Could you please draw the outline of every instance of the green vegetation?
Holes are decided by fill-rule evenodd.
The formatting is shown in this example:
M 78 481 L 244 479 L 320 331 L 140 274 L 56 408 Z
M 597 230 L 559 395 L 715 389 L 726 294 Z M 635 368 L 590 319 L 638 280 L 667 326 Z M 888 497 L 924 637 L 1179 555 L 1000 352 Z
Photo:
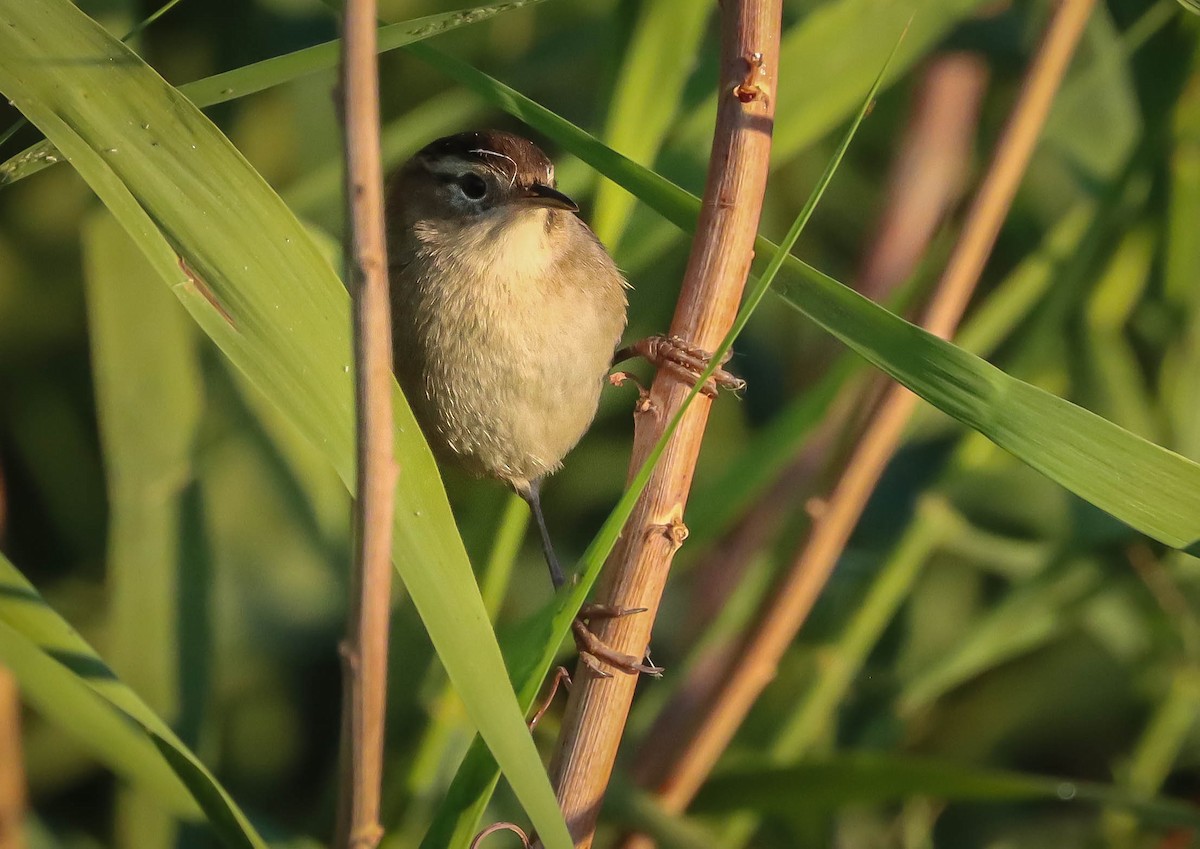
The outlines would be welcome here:
M 841 156 L 846 133 L 914 8 L 875 0 L 786 2 L 773 166 L 755 268 L 780 297 L 749 298 L 732 365 L 750 389 L 716 403 L 687 516 L 692 536 L 679 555 L 652 646 L 668 677 L 642 683 L 625 742 L 630 761 L 688 673 L 748 624 L 810 522 L 806 504 L 845 462 L 847 402 L 864 411 L 865 359 L 927 399 L 801 635 L 687 818 L 665 816 L 619 764 L 597 846 L 635 824 L 667 846 L 1155 846 L 1198 827 L 1200 672 L 1200 240 L 1200 21 L 1177 3 L 1118 0 L 1097 8 L 955 347 L 849 290 L 871 246 L 889 172 L 929 62 L 951 50 L 972 51 L 989 69 L 966 185 L 976 185 L 1048 13 L 1041 4 L 991 10 L 969 0 L 921 3 L 866 117 L 788 259 L 773 247 Z M 332 832 L 352 445 L 348 299 L 336 275 L 341 208 L 333 86 L 336 16 L 314 0 L 184 1 L 123 44 L 118 39 L 155 10 L 132 0 L 25 0 L 0 6 L 0 90 L 10 102 L 0 129 L 28 117 L 0 149 L 0 546 L 0 661 L 20 682 L 31 847 L 317 846 Z M 565 634 L 621 525 L 633 391 L 609 389 L 593 430 L 546 488 L 547 514 L 562 555 L 586 578 L 554 600 L 523 514 L 499 485 L 440 474 L 397 390 L 400 479 L 394 558 L 401 580 L 393 627 L 384 846 L 465 846 L 482 821 L 532 822 L 549 844 L 565 839 L 543 769 L 562 710 L 556 704 L 530 739 L 522 721 L 552 663 L 573 656 Z M 424 4 L 381 3 L 381 35 L 385 157 L 392 168 L 433 137 L 471 126 L 505 126 L 539 138 L 632 282 L 630 340 L 667 326 L 698 208 L 712 123 L 717 32 L 703 4 L 678 1 L 533 2 L 460 13 Z M 915 316 L 962 222 L 955 204 L 909 279 L 894 281 L 887 308 Z M 724 535 L 765 517 L 740 557 L 722 556 Z M 818 433 L 825 448 L 792 470 Z

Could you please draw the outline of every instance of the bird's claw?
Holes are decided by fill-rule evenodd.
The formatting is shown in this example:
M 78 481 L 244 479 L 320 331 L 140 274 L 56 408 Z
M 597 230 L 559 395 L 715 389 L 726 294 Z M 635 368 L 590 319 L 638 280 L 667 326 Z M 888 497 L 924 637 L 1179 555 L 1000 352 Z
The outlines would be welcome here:
M 708 367 L 711 361 L 711 354 L 679 337 L 655 335 L 639 341 L 617 353 L 617 362 L 636 356 L 640 356 L 658 367 L 667 369 L 685 380 L 694 383 Z M 741 391 L 746 388 L 746 382 L 722 368 L 718 369 L 706 380 L 700 391 L 710 398 L 715 398 L 719 388 Z M 721 361 L 722 365 L 727 362 L 732 353 L 728 351 Z
M 629 675 L 646 674 L 660 679 L 664 669 L 650 664 L 648 652 L 645 664 L 637 657 L 618 652 L 599 639 L 590 629 L 588 624 L 592 619 L 615 618 L 645 612 L 647 608 L 622 608 L 609 605 L 585 604 L 572 624 L 572 631 L 582 662 L 601 678 L 611 678 L 612 674 L 605 667 L 614 668 Z
M 528 729 L 532 732 L 538 724 L 551 705 L 560 685 L 569 691 L 572 684 L 572 680 L 568 671 L 565 667 L 559 666 L 555 671 L 548 693 L 541 705 L 527 724 Z

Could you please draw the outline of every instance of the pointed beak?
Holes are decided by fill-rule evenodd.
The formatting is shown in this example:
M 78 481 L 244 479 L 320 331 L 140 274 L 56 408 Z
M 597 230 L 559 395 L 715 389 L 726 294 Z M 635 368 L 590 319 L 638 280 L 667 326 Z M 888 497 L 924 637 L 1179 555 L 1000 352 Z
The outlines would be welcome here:
M 520 200 L 523 204 L 539 207 L 565 210 L 571 212 L 579 212 L 579 206 L 566 195 L 550 187 L 536 183 L 526 188 Z

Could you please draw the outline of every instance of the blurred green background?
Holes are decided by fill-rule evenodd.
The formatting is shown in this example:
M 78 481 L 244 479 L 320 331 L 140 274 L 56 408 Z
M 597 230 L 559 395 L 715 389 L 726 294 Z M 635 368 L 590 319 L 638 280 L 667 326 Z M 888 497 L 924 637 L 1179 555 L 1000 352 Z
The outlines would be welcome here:
M 167 293 L 121 286 L 137 274 L 82 180 L 61 165 L 0 190 L 0 543 L 11 560 L 211 767 L 269 839 L 302 846 L 331 832 L 340 691 L 338 658 L 347 570 L 348 497 L 330 469 L 228 364 Z M 783 732 L 805 757 L 863 750 L 1111 784 L 1133 796 L 1200 794 L 1200 562 L 1153 544 L 926 408 L 890 467 L 820 603 L 730 752 L 730 764 L 762 765 Z M 1193 459 L 1200 459 L 1200 22 L 1173 1 L 1116 0 L 1098 6 L 983 280 L 963 344 L 1016 374 Z M 794 217 L 908 15 L 918 14 L 905 58 L 856 140 L 796 253 L 822 270 L 913 316 L 938 274 L 1050 10 L 1046 3 L 984 4 L 967 0 L 787 0 L 774 159 L 761 232 L 778 238 Z M 767 451 L 763 437 L 841 361 L 841 349 L 780 301 L 768 298 L 740 343 L 731 368 L 750 382 L 742 398 L 724 397 L 715 407 L 687 519 L 693 536 L 680 553 L 652 645 L 669 678 L 643 682 L 599 844 L 607 845 L 632 816 L 627 768 L 679 680 L 753 618 L 757 601 L 803 537 L 808 499 L 823 493 L 870 406 L 863 381 L 818 404 L 818 436 L 768 462 L 773 490 L 735 505 L 727 482 Z M 552 1 L 463 29 L 436 42 L 695 192 L 702 192 L 715 76 L 716 17 L 688 0 L 666 3 Z M 824 802 L 782 785 L 746 845 L 870 847 L 1188 846 L 1192 833 L 1089 806 L 985 798 L 945 803 L 937 792 L 879 801 L 867 772 Z M 210 845 L 207 833 L 174 827 L 147 796 L 116 781 L 74 737 L 30 711 L 23 724 L 32 847 Z M 400 600 L 393 628 L 385 845 L 415 847 L 468 739 L 414 610 Z M 304 221 L 339 243 L 341 208 L 333 73 L 326 71 L 207 111 Z M 135 47 L 170 83 L 179 84 L 336 37 L 335 16 L 313 0 L 186 0 L 136 38 Z M 688 241 L 552 147 L 562 189 L 577 199 L 632 281 L 629 341 L 668 327 Z M 580 555 L 625 485 L 634 392 L 608 389 L 596 425 L 545 490 L 548 521 L 565 562 Z M 386 155 L 393 166 L 432 138 L 470 127 L 522 128 L 399 51 L 381 62 Z M 473 564 L 484 569 L 511 501 L 501 486 L 446 474 L 446 481 Z M 551 595 L 535 538 L 522 542 L 511 577 L 490 573 L 501 628 L 537 610 Z M 912 256 L 884 263 L 884 239 L 900 225 L 886 211 L 927 193 L 929 228 L 902 238 Z M 155 9 L 153 2 L 80 2 L 83 9 L 120 35 Z M 381 2 L 380 16 L 392 22 L 446 10 L 436 3 Z M 869 593 L 880 593 L 884 612 L 871 624 L 854 619 Z M 545 749 L 554 741 L 561 703 L 535 734 Z M 39 138 L 26 127 L 0 151 L 5 159 Z M 728 813 L 698 820 L 730 842 Z M 853 668 L 841 689 L 827 671 L 840 658 Z M 866 656 L 859 667 L 848 636 L 857 621 Z M 928 154 L 923 171 L 897 167 L 913 150 Z M 517 816 L 502 789 L 495 816 Z

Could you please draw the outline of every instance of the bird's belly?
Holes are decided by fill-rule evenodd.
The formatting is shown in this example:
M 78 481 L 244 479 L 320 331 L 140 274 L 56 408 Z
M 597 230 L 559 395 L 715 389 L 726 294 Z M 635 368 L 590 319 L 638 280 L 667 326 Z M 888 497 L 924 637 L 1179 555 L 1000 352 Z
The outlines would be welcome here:
M 466 309 L 444 311 L 422 331 L 421 372 L 414 407 L 436 451 L 455 460 L 471 472 L 517 482 L 536 479 L 555 470 L 593 420 L 614 349 L 623 328 L 623 316 L 605 316 L 585 298 L 557 303 L 544 297 L 535 304 L 508 303 L 502 305 L 474 302 Z

